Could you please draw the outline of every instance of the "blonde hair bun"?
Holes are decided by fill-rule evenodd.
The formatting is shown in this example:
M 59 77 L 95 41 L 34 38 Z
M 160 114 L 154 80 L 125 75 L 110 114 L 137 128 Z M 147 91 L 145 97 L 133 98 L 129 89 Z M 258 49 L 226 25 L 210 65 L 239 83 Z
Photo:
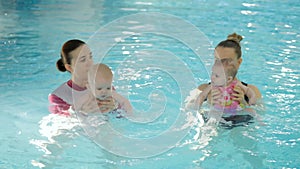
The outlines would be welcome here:
M 231 34 L 227 36 L 227 40 L 231 40 L 236 42 L 239 43 L 240 43 L 241 40 L 242 42 L 243 37 L 241 35 L 234 33 L 232 34 Z

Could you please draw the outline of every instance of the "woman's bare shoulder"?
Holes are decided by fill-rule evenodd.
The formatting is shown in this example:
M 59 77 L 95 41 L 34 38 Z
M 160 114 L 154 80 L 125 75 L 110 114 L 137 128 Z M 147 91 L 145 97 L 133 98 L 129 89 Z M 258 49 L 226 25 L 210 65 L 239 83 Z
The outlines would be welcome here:
M 209 84 L 202 84 L 198 86 L 198 88 L 201 92 L 202 91 L 206 88 L 207 88 Z
M 260 92 L 258 88 L 256 86 L 249 84 L 248 83 L 248 87 L 252 89 L 255 93 L 256 94 L 256 98 L 261 98 L 262 97 Z

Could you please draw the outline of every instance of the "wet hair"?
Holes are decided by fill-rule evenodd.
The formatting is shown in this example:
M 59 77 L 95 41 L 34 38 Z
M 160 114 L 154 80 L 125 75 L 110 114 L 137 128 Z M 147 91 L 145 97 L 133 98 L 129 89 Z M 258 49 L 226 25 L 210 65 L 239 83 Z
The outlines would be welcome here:
M 86 43 L 82 41 L 77 39 L 73 39 L 64 43 L 61 50 L 61 58 L 56 62 L 56 66 L 59 71 L 63 72 L 67 71 L 65 67 L 65 64 L 71 64 L 71 62 L 73 58 L 70 54 L 70 52 L 71 52 L 80 46 L 85 44 Z
M 240 43 L 241 42 L 243 38 L 242 36 L 235 33 L 228 35 L 226 40 L 220 42 L 216 47 L 216 48 L 219 47 L 234 48 L 235 50 L 236 55 L 237 53 L 237 57 L 238 59 L 241 58 L 242 54 Z
M 106 65 L 101 63 L 98 63 L 91 66 L 88 72 L 88 84 L 92 90 L 93 91 L 97 90 L 95 85 L 97 85 L 96 82 L 96 78 L 100 78 L 104 80 L 111 81 L 112 81 L 113 77 L 113 74 L 110 68 Z M 94 92 L 93 92 L 95 96 L 96 96 Z
M 97 64 L 92 65 L 88 72 L 88 82 L 92 82 L 94 80 L 92 79 L 96 77 L 96 74 L 100 74 L 102 78 L 107 79 L 112 79 L 113 75 L 113 74 L 110 68 L 106 65 L 101 63 L 97 63 Z

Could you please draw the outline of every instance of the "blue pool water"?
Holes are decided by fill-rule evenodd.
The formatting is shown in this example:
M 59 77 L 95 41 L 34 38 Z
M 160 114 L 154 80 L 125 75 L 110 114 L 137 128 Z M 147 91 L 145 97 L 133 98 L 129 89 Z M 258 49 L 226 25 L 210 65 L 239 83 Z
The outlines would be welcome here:
M 188 2 L 171 0 L 163 1 L 107 1 L 103 0 L 71 1 L 67 0 L 61 1 L 0 1 L 0 94 L 1 105 L 0 142 L 0 168 L 98 168 L 231 168 L 300 168 L 300 122 L 299 107 L 300 71 L 299 67 L 300 7 L 298 1 L 215 1 L 193 0 Z M 47 97 L 50 92 L 69 78 L 69 74 L 56 71 L 55 63 L 58 59 L 61 45 L 70 38 L 78 38 L 89 42 L 94 52 L 95 61 L 104 61 L 114 69 L 116 89 L 130 98 L 134 107 L 143 116 L 149 117 L 148 122 L 112 118 L 110 125 L 121 135 L 150 141 L 142 147 L 132 142 L 126 142 L 107 133 L 102 138 L 107 138 L 109 144 L 103 146 L 101 138 L 94 138 L 87 135 L 74 119 L 61 118 L 49 115 Z M 206 129 L 199 120 L 194 126 L 166 135 L 178 140 L 174 143 L 166 138 L 152 141 L 149 139 L 164 136 L 176 122 L 188 123 L 180 110 L 188 91 L 209 80 L 208 69 L 213 52 L 211 48 L 233 31 L 245 36 L 242 42 L 243 52 L 243 61 L 238 77 L 247 83 L 254 84 L 261 90 L 263 97 L 263 106 L 256 108 L 264 124 L 257 122 L 246 127 L 237 127 L 230 130 L 220 128 Z M 149 12 L 161 13 L 161 20 L 154 17 L 147 17 Z M 143 13 L 147 19 L 138 17 L 134 19 L 125 17 Z M 122 40 L 113 36 L 120 31 L 125 35 Z M 105 46 L 110 43 L 112 36 L 115 43 L 110 49 Z M 121 150 L 122 146 L 131 151 L 127 156 Z M 169 148 L 157 149 L 165 143 L 171 144 Z M 101 49 L 107 50 L 104 58 L 100 57 Z M 105 41 L 96 41 L 102 34 Z M 199 132 L 202 137 L 193 139 Z M 108 147 L 115 144 L 115 149 Z M 126 25 L 119 24 L 125 20 Z M 207 44 L 208 50 L 203 49 Z

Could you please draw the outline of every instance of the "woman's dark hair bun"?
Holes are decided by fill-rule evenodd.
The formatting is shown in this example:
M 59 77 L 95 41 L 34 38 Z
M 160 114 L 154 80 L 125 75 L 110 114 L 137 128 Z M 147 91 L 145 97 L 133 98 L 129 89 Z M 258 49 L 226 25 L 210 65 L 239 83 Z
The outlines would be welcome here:
M 65 66 L 61 58 L 56 62 L 56 66 L 59 71 L 63 72 L 67 71 L 66 70 Z
M 235 33 L 228 35 L 227 40 L 231 40 L 237 42 L 239 44 L 243 39 L 244 38 L 240 35 Z

